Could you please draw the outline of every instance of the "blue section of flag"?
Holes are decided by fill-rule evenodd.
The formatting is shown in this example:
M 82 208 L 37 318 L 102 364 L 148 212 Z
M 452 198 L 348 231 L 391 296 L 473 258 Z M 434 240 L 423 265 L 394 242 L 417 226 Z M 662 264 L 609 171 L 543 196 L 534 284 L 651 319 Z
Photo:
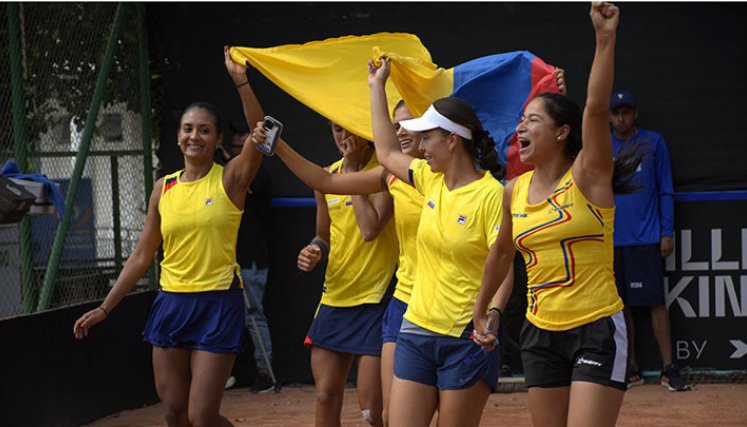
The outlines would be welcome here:
M 530 95 L 532 87 L 532 62 L 536 56 L 526 50 L 478 58 L 454 67 L 454 90 L 452 95 L 468 102 L 475 110 L 483 125 L 495 141 L 500 163 L 507 165 L 507 152 L 509 144 L 522 113 L 524 105 Z
M 435 208 L 435 203 L 429 200 L 427 203 L 427 204 L 431 209 Z

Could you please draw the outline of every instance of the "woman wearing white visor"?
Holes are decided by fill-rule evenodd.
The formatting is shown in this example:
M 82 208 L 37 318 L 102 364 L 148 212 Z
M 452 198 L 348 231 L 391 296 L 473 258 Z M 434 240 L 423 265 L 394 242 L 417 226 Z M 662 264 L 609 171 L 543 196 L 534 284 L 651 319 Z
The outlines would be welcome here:
M 409 130 L 421 132 L 424 159 L 416 159 L 402 152 L 388 117 L 384 86 L 389 74 L 389 63 L 383 59 L 380 67 L 369 63 L 369 81 L 375 146 L 380 163 L 400 179 L 414 186 L 425 197 L 417 237 L 417 272 L 409 305 L 405 313 L 396 348 L 389 414 L 389 426 L 428 426 L 435 411 L 439 409 L 439 425 L 478 426 L 483 407 L 491 390 L 496 388 L 499 368 L 498 352 L 486 352 L 472 341 L 472 311 L 482 275 L 482 268 L 489 249 L 496 237 L 501 219 L 503 187 L 498 180 L 502 172 L 492 140 L 484 129 L 472 108 L 464 101 L 451 97 L 437 100 L 421 118 L 401 121 L 399 125 Z M 491 333 L 496 334 L 500 311 L 495 309 Z M 502 308 L 509 295 L 497 295 L 495 301 Z

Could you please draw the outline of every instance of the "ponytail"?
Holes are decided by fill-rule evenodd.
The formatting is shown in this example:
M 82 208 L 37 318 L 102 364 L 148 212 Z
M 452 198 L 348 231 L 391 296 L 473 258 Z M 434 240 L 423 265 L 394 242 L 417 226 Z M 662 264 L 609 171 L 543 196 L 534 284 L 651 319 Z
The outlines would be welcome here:
M 498 154 L 495 147 L 495 141 L 492 139 L 487 131 L 482 130 L 475 133 L 473 136 L 472 144 L 466 144 L 466 146 L 474 147 L 474 156 L 478 161 L 481 169 L 490 171 L 493 177 L 500 180 L 505 176 L 505 169 L 498 161 Z
M 484 129 L 476 113 L 468 103 L 461 99 L 454 97 L 448 97 L 437 100 L 433 103 L 433 107 L 442 115 L 455 122 L 470 129 L 472 136 L 471 140 L 462 137 L 463 144 L 462 145 L 466 151 L 479 165 L 481 169 L 490 171 L 497 180 L 501 180 L 505 174 L 505 169 L 498 162 L 498 154 L 495 148 L 495 142 Z M 448 131 L 442 130 L 448 134 Z
M 650 150 L 644 146 L 644 142 L 640 141 L 633 144 L 627 145 L 619 151 L 614 161 L 614 165 L 612 182 L 613 194 L 631 194 L 641 189 L 641 185 L 632 182 L 637 170 Z

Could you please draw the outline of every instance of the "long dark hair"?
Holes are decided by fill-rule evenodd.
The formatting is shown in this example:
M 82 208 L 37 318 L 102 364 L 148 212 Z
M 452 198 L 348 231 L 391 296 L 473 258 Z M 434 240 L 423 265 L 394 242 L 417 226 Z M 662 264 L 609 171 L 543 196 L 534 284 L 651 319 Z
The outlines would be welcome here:
M 454 97 L 446 97 L 438 100 L 433 103 L 433 107 L 442 115 L 456 123 L 471 129 L 473 135 L 471 140 L 462 137 L 463 142 L 463 146 L 468 154 L 479 163 L 480 167 L 485 170 L 489 170 L 494 177 L 499 180 L 505 175 L 505 168 L 498 163 L 498 155 L 495 147 L 495 143 L 487 131 L 485 131 L 477 115 L 471 106 L 464 100 Z
M 582 147 L 581 131 L 582 115 L 580 107 L 566 96 L 553 93 L 543 93 L 535 97 L 544 99 L 545 110 L 557 126 L 568 125 L 570 129 L 565 146 L 565 152 L 569 159 L 575 159 Z M 642 148 L 642 144 L 637 143 L 620 150 L 614 161 L 612 188 L 614 194 L 629 194 L 637 191 L 641 188 L 631 182 L 636 170 L 643 160 L 647 150 Z

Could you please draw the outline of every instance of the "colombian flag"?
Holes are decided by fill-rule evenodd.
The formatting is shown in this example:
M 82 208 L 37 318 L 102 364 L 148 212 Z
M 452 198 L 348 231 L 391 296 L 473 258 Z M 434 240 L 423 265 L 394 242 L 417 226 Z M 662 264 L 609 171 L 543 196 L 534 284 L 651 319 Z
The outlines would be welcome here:
M 402 33 L 379 33 L 365 36 L 350 36 L 268 48 L 231 47 L 231 56 L 238 64 L 247 62 L 285 91 L 316 112 L 354 133 L 369 140 L 373 139 L 370 110 L 370 93 L 367 81 L 367 60 L 387 57 L 391 64 L 391 75 L 386 88 L 390 113 L 399 100 L 403 99 L 415 117 L 420 116 L 434 100 L 451 95 L 464 99 L 475 109 L 483 125 L 495 141 L 500 161 L 506 166 L 510 175 L 514 176 L 527 169 L 518 161 L 515 130 L 525 105 L 536 95 L 543 92 L 558 92 L 553 67 L 527 51 L 512 52 L 481 57 L 447 69 L 442 68 L 433 63 L 429 52 L 416 35 Z

